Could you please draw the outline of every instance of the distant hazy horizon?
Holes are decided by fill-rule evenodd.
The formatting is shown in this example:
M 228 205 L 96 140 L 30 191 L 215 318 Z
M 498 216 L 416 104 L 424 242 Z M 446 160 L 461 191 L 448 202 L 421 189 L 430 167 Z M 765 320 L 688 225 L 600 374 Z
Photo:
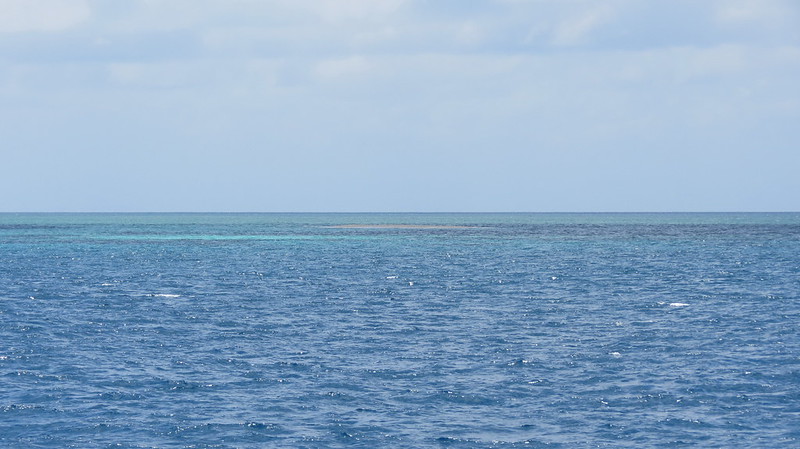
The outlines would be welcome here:
M 436 211 L 414 210 L 353 210 L 330 211 L 288 210 L 264 211 L 250 210 L 129 210 L 9 210 L 0 212 L 0 214 L 127 214 L 135 215 L 140 214 L 276 214 L 315 214 L 319 215 L 332 214 L 353 214 L 391 215 L 414 214 L 426 215 L 445 214 L 463 215 L 474 214 L 478 215 L 485 214 L 517 214 L 522 215 L 527 214 L 563 215 L 578 214 L 612 215 L 617 214 L 623 215 L 650 214 L 699 214 L 799 214 L 800 210 L 713 210 L 699 211 L 677 210 L 672 211 L 644 210 L 614 211 L 591 210 L 579 211 L 559 210 L 543 211 L 465 210 Z

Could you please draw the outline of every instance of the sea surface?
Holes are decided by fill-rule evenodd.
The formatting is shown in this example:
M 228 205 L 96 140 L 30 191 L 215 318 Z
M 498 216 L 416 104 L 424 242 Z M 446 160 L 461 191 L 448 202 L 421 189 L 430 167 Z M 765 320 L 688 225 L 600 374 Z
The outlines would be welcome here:
M 800 213 L 768 214 L 0 214 L 0 448 L 364 448 L 800 448 Z

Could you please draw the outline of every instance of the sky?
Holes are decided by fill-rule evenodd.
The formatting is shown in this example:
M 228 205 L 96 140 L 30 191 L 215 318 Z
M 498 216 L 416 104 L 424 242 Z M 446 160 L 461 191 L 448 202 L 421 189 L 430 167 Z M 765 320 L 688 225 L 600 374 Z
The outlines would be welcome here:
M 514 211 L 534 212 L 671 211 L 800 211 L 800 1 L 785 0 L 0 0 L 0 212 L 242 211 L 267 212 Z

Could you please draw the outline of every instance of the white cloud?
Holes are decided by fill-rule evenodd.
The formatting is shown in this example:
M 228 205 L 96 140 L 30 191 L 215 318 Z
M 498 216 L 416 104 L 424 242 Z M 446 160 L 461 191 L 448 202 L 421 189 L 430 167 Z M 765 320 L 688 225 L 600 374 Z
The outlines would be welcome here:
M 138 32 L 150 30 L 167 30 L 190 29 L 202 31 L 208 28 L 231 27 L 252 27 L 289 29 L 296 27 L 305 28 L 309 27 L 318 28 L 339 24 L 357 22 L 375 24 L 391 18 L 409 0 L 140 0 L 127 3 L 125 14 L 119 15 L 113 24 L 116 29 L 128 32 Z
M 192 71 L 193 67 L 186 67 L 185 64 L 179 65 L 172 63 L 167 64 L 120 63 L 110 63 L 107 68 L 110 79 L 115 85 L 125 87 L 175 88 L 188 84 L 190 80 L 194 78 Z
M 716 3 L 712 18 L 714 26 L 722 30 L 730 32 L 735 37 L 756 40 L 762 43 L 784 45 L 790 42 L 796 44 L 800 43 L 800 2 L 792 0 L 729 0 Z
M 479 44 L 485 40 L 487 33 L 485 29 L 480 24 L 472 22 L 461 23 L 456 29 L 455 34 L 456 41 L 463 44 Z
M 327 20 L 338 21 L 349 19 L 371 19 L 385 17 L 397 11 L 407 0 L 294 0 L 287 2 L 282 2 L 321 16 Z
M 365 73 L 371 68 L 371 64 L 364 57 L 358 56 L 353 56 L 346 58 L 325 60 L 318 63 L 315 69 L 315 74 L 322 79 L 333 79 L 348 78 Z
M 86 0 L 0 0 L 0 32 L 12 33 L 23 32 L 48 32 L 61 31 L 76 26 L 90 17 L 91 10 Z
M 612 20 L 614 15 L 612 9 L 607 6 L 600 6 L 563 21 L 556 26 L 553 36 L 553 43 L 562 46 L 567 46 L 585 43 L 591 33 L 596 29 Z
M 794 5 L 781 0 L 726 0 L 717 3 L 716 8 L 716 19 L 724 23 L 739 23 L 766 22 L 779 23 L 789 16 L 796 15 L 797 11 L 796 2 Z

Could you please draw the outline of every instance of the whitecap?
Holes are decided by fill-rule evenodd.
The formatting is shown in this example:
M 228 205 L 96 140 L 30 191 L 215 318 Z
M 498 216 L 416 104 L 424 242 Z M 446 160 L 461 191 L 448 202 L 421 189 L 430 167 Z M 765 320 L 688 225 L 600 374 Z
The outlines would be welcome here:
M 178 294 L 149 294 L 151 295 L 146 295 L 152 297 L 171 298 L 177 298 L 182 296 Z
M 668 304 L 670 305 L 668 306 L 672 307 L 685 307 L 689 305 L 690 304 L 685 303 L 676 302 Z

